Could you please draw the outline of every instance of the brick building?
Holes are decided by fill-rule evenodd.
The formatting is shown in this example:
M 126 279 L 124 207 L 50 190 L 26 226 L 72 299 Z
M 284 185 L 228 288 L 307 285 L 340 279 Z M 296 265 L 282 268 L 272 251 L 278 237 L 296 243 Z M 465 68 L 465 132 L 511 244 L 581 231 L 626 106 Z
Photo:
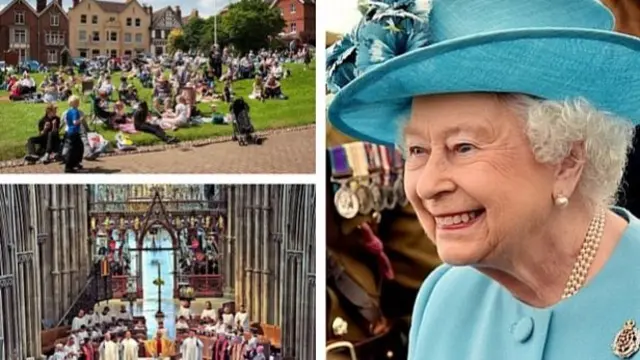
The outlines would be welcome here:
M 272 0 L 271 7 L 278 7 L 285 22 L 285 27 L 282 34 L 288 37 L 297 35 L 302 42 L 315 44 L 316 34 L 316 7 L 315 0 Z
M 36 10 L 25 0 L 13 0 L 0 11 L 0 52 L 13 51 L 17 53 L 19 61 L 34 60 L 46 65 L 61 65 L 68 55 L 67 45 L 68 41 L 69 23 L 65 12 L 61 5 L 61 0 L 53 0 L 47 5 L 47 0 L 38 0 Z

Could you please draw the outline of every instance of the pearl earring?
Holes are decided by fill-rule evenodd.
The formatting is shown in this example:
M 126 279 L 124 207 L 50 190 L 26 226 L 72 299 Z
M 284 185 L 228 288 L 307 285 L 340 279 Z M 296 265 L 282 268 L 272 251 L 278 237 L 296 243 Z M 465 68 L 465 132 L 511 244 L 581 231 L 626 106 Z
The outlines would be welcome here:
M 554 202 L 557 207 L 563 208 L 567 206 L 569 202 L 569 199 L 566 197 L 562 195 L 557 195 L 555 198 Z

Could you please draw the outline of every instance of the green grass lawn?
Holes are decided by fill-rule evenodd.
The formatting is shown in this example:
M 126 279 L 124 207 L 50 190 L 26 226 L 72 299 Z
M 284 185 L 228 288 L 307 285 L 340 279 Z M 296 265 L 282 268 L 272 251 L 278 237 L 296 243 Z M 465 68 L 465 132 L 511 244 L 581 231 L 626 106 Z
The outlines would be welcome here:
M 252 89 L 252 80 L 243 80 L 234 82 L 233 89 L 236 96 L 241 96 L 247 101 L 251 108 L 251 116 L 255 130 L 261 130 L 306 125 L 315 123 L 315 69 L 304 70 L 303 64 L 287 64 L 286 67 L 291 70 L 292 76 L 281 81 L 283 93 L 288 96 L 289 100 L 269 100 L 264 103 L 247 98 Z M 0 102 L 0 161 L 20 158 L 25 155 L 25 145 L 28 138 L 37 134 L 37 124 L 44 113 L 45 104 L 28 104 L 21 102 Z M 233 132 L 230 125 L 220 125 L 204 124 L 202 125 L 179 129 L 169 133 L 183 141 L 196 140 L 229 135 Z M 139 133 L 130 135 L 135 144 L 141 146 L 157 144 L 161 141 L 151 134 Z M 152 89 L 143 89 L 137 79 L 133 82 L 138 89 L 139 97 L 152 105 Z M 116 132 L 98 126 L 97 130 L 108 140 L 113 142 Z M 198 104 L 199 109 L 206 114 L 211 113 L 210 104 Z M 228 104 L 217 102 L 219 111 L 227 113 L 228 109 Z M 91 108 L 90 103 L 84 102 L 80 107 L 88 115 Z M 120 80 L 120 74 L 113 74 L 112 79 L 115 87 L 119 86 Z M 42 82 L 45 74 L 32 74 L 38 85 Z M 59 102 L 59 114 L 69 107 L 66 102 Z M 8 96 L 7 92 L 0 91 L 0 96 Z M 221 84 L 217 84 L 217 90 L 221 92 Z

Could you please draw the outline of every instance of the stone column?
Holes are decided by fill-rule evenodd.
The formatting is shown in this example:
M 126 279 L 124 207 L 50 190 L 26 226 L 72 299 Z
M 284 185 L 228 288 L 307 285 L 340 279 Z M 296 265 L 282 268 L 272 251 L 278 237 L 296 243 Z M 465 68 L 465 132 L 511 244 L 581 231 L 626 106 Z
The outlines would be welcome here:
M 262 204 L 262 216 L 261 221 L 262 239 L 262 250 L 261 273 L 262 277 L 261 286 L 261 299 L 260 301 L 262 309 L 262 322 L 270 323 L 270 311 L 272 300 L 269 296 L 270 285 L 269 280 L 270 276 L 269 261 L 271 253 L 270 240 L 271 235 L 270 228 L 270 215 L 273 210 L 273 205 L 271 204 L 270 191 L 271 185 L 263 185 Z
M 62 275 L 62 305 L 59 316 L 60 317 L 64 314 L 69 307 L 71 301 L 69 297 L 72 274 L 71 271 L 70 256 L 69 229 L 68 215 L 69 203 L 68 185 L 60 185 L 61 191 L 60 214 L 62 242 L 61 245 L 61 267 L 60 271 Z
M 29 185 L 30 209 L 30 216 L 32 232 L 31 241 L 31 247 L 33 251 L 33 256 L 32 260 L 33 268 L 33 278 L 34 282 L 33 291 L 33 300 L 34 310 L 33 314 L 34 320 L 30 327 L 36 332 L 36 336 L 34 338 L 34 346 L 36 350 L 33 354 L 40 354 L 41 344 L 41 338 L 40 334 L 42 313 L 41 280 L 43 276 L 40 265 L 40 254 L 38 240 L 38 235 L 41 231 L 38 210 L 38 206 L 42 204 L 42 201 L 38 201 L 39 197 L 35 185 Z
M 43 280 L 41 283 L 42 307 L 42 319 L 53 320 L 54 314 L 54 300 L 52 283 L 51 279 L 52 271 L 52 253 L 53 231 L 51 221 L 52 218 L 49 215 L 51 201 L 51 186 L 42 185 L 37 187 L 39 195 L 39 206 L 36 210 L 40 218 L 41 228 L 41 232 L 46 233 L 48 237 L 39 245 L 38 250 L 42 255 L 42 261 L 40 262 L 41 270 L 40 274 Z
M 61 301 L 62 293 L 62 284 L 59 265 L 60 249 L 62 243 L 61 238 L 61 230 L 59 224 L 60 215 L 58 186 L 50 184 L 52 197 L 51 202 L 51 208 L 52 212 L 51 217 L 52 226 L 51 247 L 53 270 L 52 268 L 53 288 L 54 311 L 52 320 L 57 320 L 61 315 L 64 310 L 62 309 L 63 305 Z

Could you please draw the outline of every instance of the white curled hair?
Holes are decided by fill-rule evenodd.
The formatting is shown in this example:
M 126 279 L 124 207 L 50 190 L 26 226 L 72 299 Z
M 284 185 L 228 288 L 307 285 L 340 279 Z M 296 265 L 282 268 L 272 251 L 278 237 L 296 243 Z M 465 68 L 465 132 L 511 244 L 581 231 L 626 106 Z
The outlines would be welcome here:
M 626 166 L 628 153 L 631 149 L 634 133 L 634 124 L 607 112 L 600 111 L 583 99 L 559 101 L 539 99 L 528 95 L 508 93 L 500 93 L 495 95 L 510 107 L 525 122 L 525 132 L 536 160 L 541 163 L 558 164 L 569 155 L 573 144 L 577 142 L 583 142 L 585 149 L 585 162 L 577 190 L 582 197 L 592 205 L 605 207 L 615 204 L 617 192 Z M 410 116 L 410 110 L 397 118 L 402 125 L 398 129 L 403 130 Z M 401 132 L 397 143 L 403 152 L 404 140 Z
M 585 151 L 585 162 L 577 190 L 582 197 L 594 206 L 609 206 L 615 203 L 617 193 L 627 162 L 627 156 L 632 144 L 634 133 L 634 127 L 632 123 L 606 112 L 600 111 L 583 99 L 577 99 L 562 101 L 543 100 L 520 94 L 498 94 L 499 99 L 507 102 L 525 122 L 525 133 L 529 141 L 536 160 L 541 163 L 557 164 L 570 155 L 572 145 L 577 142 L 583 142 Z

